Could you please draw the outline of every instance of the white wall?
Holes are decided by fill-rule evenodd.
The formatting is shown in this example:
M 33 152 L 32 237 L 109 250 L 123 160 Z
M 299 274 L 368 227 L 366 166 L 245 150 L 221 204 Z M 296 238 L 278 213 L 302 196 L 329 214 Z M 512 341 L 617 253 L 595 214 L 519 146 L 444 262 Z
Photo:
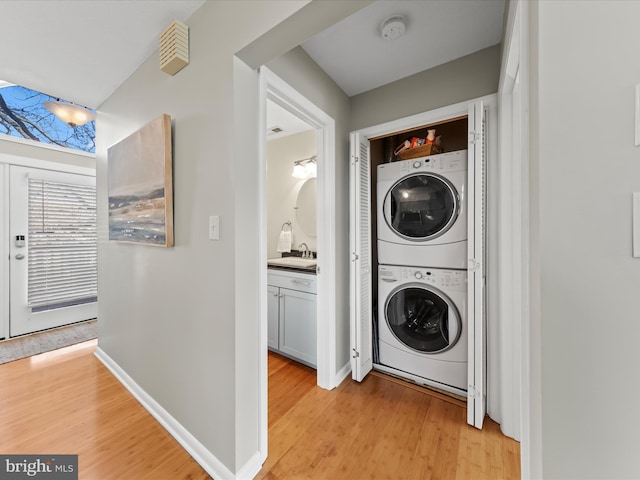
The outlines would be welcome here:
M 293 135 L 268 141 L 267 146 L 267 258 L 278 257 L 282 254 L 277 252 L 277 241 L 283 225 L 287 221 L 291 222 L 293 232 L 292 237 L 292 249 L 298 250 L 299 245 L 304 242 L 313 251 L 317 251 L 317 236 L 310 237 L 300 228 L 297 218 L 297 194 L 307 179 L 297 179 L 291 175 L 294 161 L 310 157 L 316 154 L 316 130 L 310 130 Z
M 640 478 L 640 418 L 637 405 L 640 392 L 638 379 L 640 326 L 640 259 L 632 258 L 631 200 L 633 191 L 640 191 L 640 147 L 634 146 L 634 88 L 640 81 L 640 63 L 638 59 L 640 2 L 614 1 L 558 1 L 538 3 L 532 53 L 537 72 L 533 87 L 532 120 L 537 120 L 538 141 L 530 153 L 539 179 L 532 185 L 534 198 L 538 198 L 539 220 L 532 225 L 539 239 L 539 304 L 532 307 L 540 313 L 541 351 L 531 353 L 542 362 L 542 465 L 544 478 Z
M 259 242 L 257 144 L 246 139 L 257 138 L 257 74 L 234 60 L 234 53 L 303 6 L 306 1 L 261 2 L 208 1 L 186 22 L 190 29 L 190 64 L 173 77 L 160 71 L 156 51 L 100 108 L 97 123 L 98 134 L 97 161 L 99 260 L 99 347 L 233 474 L 237 472 L 257 453 L 259 292 Z M 161 248 L 108 241 L 107 178 L 107 148 L 163 112 L 173 118 L 173 156 L 175 248 Z M 209 215 L 220 215 L 220 241 L 210 241 L 207 237 Z

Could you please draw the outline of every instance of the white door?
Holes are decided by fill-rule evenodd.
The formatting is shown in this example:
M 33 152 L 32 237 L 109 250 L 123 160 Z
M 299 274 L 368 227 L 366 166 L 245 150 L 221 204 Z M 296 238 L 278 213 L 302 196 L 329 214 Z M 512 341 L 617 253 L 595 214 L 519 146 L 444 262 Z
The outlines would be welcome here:
M 97 317 L 97 257 L 95 177 L 23 167 L 10 166 L 10 218 L 9 222 L 10 244 L 10 336 L 16 336 Z
M 485 296 L 485 213 L 486 197 L 485 193 L 486 135 L 484 106 L 481 101 L 469 105 L 468 123 L 469 127 L 468 164 L 468 198 L 472 207 L 468 209 L 468 315 L 468 363 L 467 422 L 477 428 L 482 428 L 486 407 L 486 382 L 485 375 L 486 369 Z
M 350 269 L 351 285 L 350 305 L 351 345 L 351 356 L 352 378 L 357 381 L 361 381 L 373 367 L 372 342 L 372 303 L 371 224 L 370 220 L 371 210 L 369 141 L 354 132 L 351 136 L 350 207 L 350 241 L 351 263 Z

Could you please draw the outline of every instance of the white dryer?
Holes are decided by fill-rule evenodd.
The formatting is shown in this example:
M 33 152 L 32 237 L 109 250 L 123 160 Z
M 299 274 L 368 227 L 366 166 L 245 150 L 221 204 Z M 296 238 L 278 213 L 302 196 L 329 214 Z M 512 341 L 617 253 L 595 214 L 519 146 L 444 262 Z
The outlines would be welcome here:
M 408 160 L 382 164 L 377 167 L 377 244 L 378 264 L 417 266 L 458 269 L 467 269 L 467 149 Z
M 466 312 L 467 294 L 467 272 L 463 270 L 449 270 L 417 267 L 393 266 L 379 265 L 378 363 L 397 375 L 439 387 L 445 390 L 463 394 L 467 389 L 468 339 Z

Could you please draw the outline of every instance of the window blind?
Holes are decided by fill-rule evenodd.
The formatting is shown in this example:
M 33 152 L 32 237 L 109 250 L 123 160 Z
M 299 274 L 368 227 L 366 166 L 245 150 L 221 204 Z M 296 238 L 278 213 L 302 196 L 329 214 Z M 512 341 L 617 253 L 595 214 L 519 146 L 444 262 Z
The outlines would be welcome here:
M 28 246 L 28 304 L 34 312 L 97 301 L 97 240 L 96 217 L 96 193 L 95 186 L 70 184 L 34 179 L 29 179 L 28 223 L 29 227 Z

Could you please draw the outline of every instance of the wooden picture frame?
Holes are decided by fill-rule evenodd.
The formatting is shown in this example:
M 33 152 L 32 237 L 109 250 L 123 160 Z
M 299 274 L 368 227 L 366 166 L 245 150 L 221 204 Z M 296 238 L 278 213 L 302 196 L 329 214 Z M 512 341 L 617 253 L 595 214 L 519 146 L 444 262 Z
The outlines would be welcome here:
M 140 244 L 168 247 L 174 246 L 173 217 L 172 148 L 171 135 L 171 116 L 162 114 L 129 136 L 109 148 L 107 156 L 108 160 L 109 240 Z

